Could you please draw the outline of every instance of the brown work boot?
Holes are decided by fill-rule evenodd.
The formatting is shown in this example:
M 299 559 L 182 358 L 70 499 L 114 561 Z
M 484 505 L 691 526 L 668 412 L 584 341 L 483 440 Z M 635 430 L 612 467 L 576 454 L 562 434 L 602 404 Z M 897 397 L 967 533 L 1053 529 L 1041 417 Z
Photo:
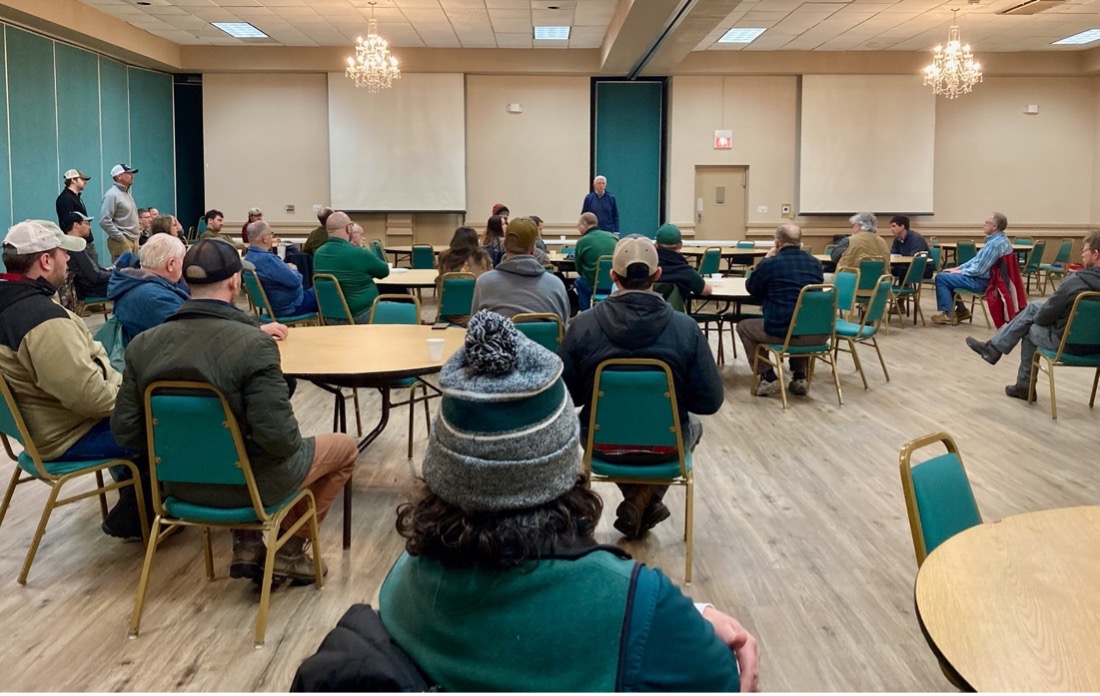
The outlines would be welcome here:
M 231 578 L 246 578 L 259 581 L 262 577 L 266 549 L 261 531 L 255 530 L 232 530 L 233 554 L 229 570 Z
M 313 557 L 306 550 L 307 541 L 300 536 L 293 536 L 277 551 L 274 563 L 273 582 L 289 581 L 294 585 L 308 585 L 316 582 Z M 322 562 L 322 574 L 327 576 L 327 568 Z
M 954 312 L 941 312 L 933 315 L 930 319 L 933 324 L 944 325 L 951 325 L 953 326 L 958 324 L 958 320 Z
M 971 319 L 972 315 L 969 309 L 964 306 L 960 308 L 957 308 L 955 314 L 957 322 L 967 321 Z

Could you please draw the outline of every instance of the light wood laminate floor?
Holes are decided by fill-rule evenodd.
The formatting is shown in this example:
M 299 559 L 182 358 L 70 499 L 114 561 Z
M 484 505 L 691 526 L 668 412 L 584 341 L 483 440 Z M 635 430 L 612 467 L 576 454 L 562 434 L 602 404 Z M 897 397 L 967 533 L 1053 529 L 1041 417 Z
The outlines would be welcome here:
M 1090 448 L 1100 415 L 1087 407 L 1089 370 L 1065 370 L 1059 376 L 1059 421 L 1050 420 L 1045 384 L 1035 407 L 1005 397 L 1001 388 L 1015 377 L 1016 352 L 992 368 L 965 347 L 965 335 L 991 336 L 979 316 L 974 326 L 895 328 L 879 339 L 893 379 L 887 384 L 871 352 L 863 354 L 871 389 L 864 392 L 847 356 L 840 357 L 845 403 L 839 409 L 827 373 L 819 372 L 809 398 L 795 398 L 784 413 L 777 397 L 757 398 L 748 394 L 749 370 L 743 354 L 721 369 L 727 400 L 718 415 L 703 418 L 706 432 L 696 454 L 695 582 L 685 592 L 736 615 L 761 641 L 761 688 L 771 691 L 922 691 L 950 689 L 920 634 L 912 605 L 915 564 L 898 475 L 898 449 L 908 439 L 940 429 L 955 435 L 986 520 L 1044 508 L 1100 503 L 1094 453 Z M 418 419 L 414 461 L 405 459 L 407 409 L 395 411 L 388 430 L 361 456 L 355 480 L 354 542 L 351 551 L 340 550 L 339 501 L 321 533 L 329 575 L 325 589 L 281 589 L 273 593 L 265 648 L 251 647 L 258 595 L 250 581 L 228 579 L 229 536 L 215 533 L 217 581 L 204 580 L 199 534 L 191 529 L 169 540 L 158 554 L 139 639 L 127 640 L 127 626 L 141 563 L 141 546 L 104 537 L 93 501 L 56 511 L 25 588 L 15 581 L 47 491 L 44 486 L 21 486 L 0 533 L 0 623 L 7 638 L 0 645 L 0 685 L 12 691 L 285 691 L 300 661 L 312 653 L 350 603 L 376 601 L 378 587 L 403 545 L 393 529 L 394 509 L 413 492 L 426 437 Z M 673 517 L 640 543 L 624 543 L 610 525 L 619 496 L 613 486 L 600 485 L 607 507 L 597 535 L 602 542 L 619 544 L 679 582 L 683 581 L 682 488 L 668 494 Z M 305 433 L 326 432 L 331 424 L 331 396 L 303 382 L 293 402 Z M 378 407 L 377 395 L 362 391 L 363 424 L 373 423 Z M 933 299 L 925 296 L 925 316 L 934 313 Z

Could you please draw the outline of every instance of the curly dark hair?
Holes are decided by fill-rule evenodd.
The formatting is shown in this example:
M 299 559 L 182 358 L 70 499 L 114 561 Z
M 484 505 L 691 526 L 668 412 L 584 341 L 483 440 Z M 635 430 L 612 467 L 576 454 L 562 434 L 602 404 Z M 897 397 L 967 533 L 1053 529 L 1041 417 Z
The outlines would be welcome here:
M 449 567 L 512 568 L 538 559 L 544 555 L 594 543 L 592 538 L 603 509 L 602 498 L 588 487 L 586 476 L 580 475 L 572 489 L 555 499 L 536 507 L 511 511 L 467 511 L 444 500 L 426 488 L 418 500 L 400 505 L 397 510 L 396 530 L 406 541 L 406 551 L 413 556 L 423 556 Z

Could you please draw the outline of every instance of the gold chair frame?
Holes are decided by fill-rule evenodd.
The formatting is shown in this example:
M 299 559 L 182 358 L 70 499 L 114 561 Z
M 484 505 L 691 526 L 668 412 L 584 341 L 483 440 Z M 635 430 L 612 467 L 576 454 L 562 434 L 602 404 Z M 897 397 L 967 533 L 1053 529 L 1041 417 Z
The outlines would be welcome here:
M 912 456 L 916 451 L 937 443 L 942 443 L 946 448 L 948 454 L 953 454 L 957 457 L 960 467 L 965 475 L 965 468 L 962 456 L 953 438 L 945 432 L 935 432 L 907 442 L 899 451 L 899 467 L 903 492 L 918 570 L 928 555 L 924 539 L 923 530 L 918 512 L 912 472 Z M 961 691 L 969 691 L 970 687 L 960 680 L 955 671 L 937 657 L 941 671 L 950 683 Z
M 919 315 L 922 326 L 926 326 L 925 318 L 921 309 L 920 302 L 922 291 L 924 285 L 923 276 L 911 283 L 914 287 L 913 293 L 907 296 L 907 301 L 913 303 L 913 323 L 915 327 Z M 896 312 L 903 327 L 904 325 L 898 296 L 893 290 L 890 295 L 886 318 L 889 325 L 890 312 Z M 909 274 L 914 265 L 910 262 L 905 275 L 899 281 L 898 289 L 908 287 Z M 926 264 L 931 264 L 930 252 L 922 251 L 914 255 L 914 260 L 918 257 L 923 256 L 927 258 Z
M 148 527 L 142 487 L 138 467 L 132 460 L 116 459 L 58 476 L 50 474 L 45 467 L 5 378 L 0 378 L 0 392 L 12 413 L 15 424 L 25 445 L 24 451 L 34 464 L 36 473 L 23 476 L 25 472 L 18 464 L 18 459 L 6 434 L 0 433 L 6 453 L 15 463 L 14 471 L 0 506 L 0 526 L 2 524 L 17 486 L 30 481 L 38 480 L 51 487 L 51 491 L 47 499 L 31 544 L 18 577 L 19 584 L 25 585 L 33 562 L 53 511 L 57 508 L 95 495 L 99 498 L 101 517 L 105 521 L 108 511 L 105 492 L 133 486 L 137 502 L 143 542 L 148 543 Z M 92 490 L 58 499 L 62 488 L 69 482 L 89 474 L 94 474 L 97 486 Z M 124 466 L 130 471 L 131 479 L 123 481 L 113 481 L 105 486 L 103 471 L 113 466 Z
M 684 539 L 686 546 L 685 571 L 685 585 L 692 582 L 694 468 L 688 469 L 686 465 L 686 455 L 672 371 L 664 361 L 646 358 L 617 358 L 603 361 L 598 365 L 594 377 L 588 432 L 584 451 L 583 465 L 589 488 L 592 483 L 600 482 L 651 485 L 670 485 L 684 486 L 686 490 Z M 592 455 L 597 423 L 597 407 L 601 394 L 600 379 L 605 368 L 622 366 L 658 368 L 666 377 L 667 390 L 663 395 L 669 399 L 673 418 L 673 427 L 679 459 L 680 476 L 670 479 L 608 476 L 592 473 Z
M 321 589 L 325 583 L 319 543 L 319 533 L 315 502 L 311 490 L 303 489 L 271 516 L 267 514 L 256 483 L 236 418 L 223 394 L 207 383 L 184 381 L 156 381 L 147 386 L 144 395 L 147 437 L 150 462 L 152 495 L 155 513 L 150 542 L 147 547 L 129 629 L 130 639 L 138 636 L 153 559 L 158 545 L 182 526 L 202 527 L 204 557 L 207 580 L 215 580 L 210 534 L 210 527 L 259 530 L 264 534 L 266 553 L 259 611 L 255 631 L 255 647 L 260 648 L 264 643 L 275 557 L 279 549 L 308 522 L 312 541 L 316 589 Z M 215 395 L 220 400 L 226 419 L 222 425 L 230 431 L 237 451 L 237 465 L 242 471 L 258 522 L 254 523 L 223 523 L 187 520 L 170 516 L 164 507 L 156 472 L 157 463 L 154 427 L 156 420 L 152 417 L 151 402 L 154 392 L 162 389 L 171 390 L 202 391 Z M 280 532 L 280 525 L 287 514 L 301 502 L 306 502 L 306 512 L 287 530 Z
M 331 280 L 334 284 L 346 315 L 350 324 L 354 324 L 354 318 L 341 287 L 339 281 L 334 275 L 326 273 L 314 273 L 313 278 L 315 287 L 317 279 Z M 357 433 L 358 437 L 362 437 L 362 428 L 360 408 L 357 389 L 352 388 L 352 392 L 355 414 Z M 319 325 L 325 326 L 325 320 L 319 305 L 317 313 Z
M 425 413 L 425 423 L 430 436 L 431 418 L 429 400 L 442 395 L 433 385 L 418 377 L 417 383 L 406 387 L 396 387 L 410 389 L 410 394 L 407 400 L 389 403 L 391 407 L 409 405 L 407 459 L 413 459 L 413 435 L 415 419 L 415 404 L 423 402 Z M 374 324 L 374 315 L 379 302 L 398 302 L 415 305 L 418 322 L 421 315 L 421 306 L 418 298 L 412 295 L 398 294 L 381 294 L 375 298 L 370 311 L 370 323 Z M 417 398 L 416 393 L 417 388 L 421 389 L 422 395 Z M 357 390 L 353 390 L 356 394 L 356 407 L 358 410 Z M 429 394 L 429 388 L 433 390 L 435 394 Z
M 833 357 L 834 361 L 838 359 L 838 355 L 841 351 L 851 354 L 856 368 L 860 375 L 865 389 L 869 388 L 867 380 L 856 347 L 860 343 L 869 343 L 875 349 L 887 382 L 891 380 L 877 340 L 877 330 L 870 336 L 866 338 L 859 337 L 867 325 L 869 311 L 863 311 L 856 337 L 835 335 Z M 875 290 L 868 303 L 868 310 L 873 303 L 877 293 L 881 290 L 883 281 L 889 282 L 892 286 L 893 276 L 889 274 L 883 274 L 876 283 Z M 886 312 L 878 321 L 880 327 L 889 316 Z M 888 300 L 895 299 L 891 288 L 886 288 L 889 295 Z M 848 348 L 841 348 L 840 344 L 842 339 L 848 343 Z
M 532 322 L 541 322 L 550 321 L 557 324 L 557 341 L 560 346 L 564 336 L 564 324 L 560 316 L 554 313 L 547 312 L 545 313 L 520 313 L 513 316 L 512 319 L 513 324 Z
M 442 323 L 447 321 L 441 313 L 444 306 L 445 292 L 448 279 L 452 279 L 466 278 L 476 280 L 477 276 L 471 272 L 465 271 L 456 271 L 443 274 L 439 277 L 439 314 L 436 319 L 436 323 Z M 460 315 L 448 315 L 451 316 L 462 316 Z M 473 308 L 471 307 L 471 313 Z
M 1094 366 L 1084 366 L 1070 365 L 1060 362 L 1073 326 L 1077 318 L 1078 308 L 1082 301 L 1100 301 L 1100 291 L 1091 291 L 1078 294 L 1075 299 L 1054 358 L 1049 358 L 1038 350 L 1033 354 L 1029 381 L 1029 403 L 1034 403 L 1036 399 L 1037 381 L 1039 371 L 1045 371 L 1048 375 L 1052 420 L 1057 420 L 1055 386 L 1053 371 L 1055 366 L 1085 368 L 1090 368 Z M 1098 384 L 1100 384 L 1100 367 L 1095 367 L 1095 371 L 1089 404 L 1090 409 L 1094 407 Z
M 784 357 L 792 357 L 788 351 L 791 346 L 795 321 L 801 310 L 804 296 L 808 292 L 832 292 L 834 309 L 832 313 L 834 318 L 837 313 L 837 291 L 834 284 L 815 284 L 805 286 L 801 289 L 782 348 L 777 354 L 764 342 L 757 344 L 753 360 L 750 394 L 755 394 L 760 380 L 757 363 L 762 362 L 770 366 L 776 371 L 780 384 L 780 391 L 783 410 L 789 408 L 782 364 Z M 811 384 L 817 359 L 830 365 L 839 406 L 843 404 L 841 388 L 833 354 L 836 342 L 835 319 L 826 342 L 829 346 L 825 351 L 810 353 L 796 353 L 795 357 L 806 357 L 810 359 L 807 377 L 808 384 Z M 773 352 L 776 356 L 774 363 L 769 357 Z
M 269 316 L 273 322 L 283 323 L 288 326 L 306 326 L 313 325 L 315 322 L 320 323 L 318 311 L 318 319 L 306 319 L 294 321 L 285 321 L 274 315 L 272 306 L 266 294 L 266 291 L 261 280 L 255 270 L 243 269 L 242 274 L 251 274 L 254 278 Z M 252 300 L 254 310 L 257 316 L 262 316 L 264 312 L 264 308 L 256 307 Z M 246 295 L 249 295 L 251 302 L 251 295 L 245 286 Z

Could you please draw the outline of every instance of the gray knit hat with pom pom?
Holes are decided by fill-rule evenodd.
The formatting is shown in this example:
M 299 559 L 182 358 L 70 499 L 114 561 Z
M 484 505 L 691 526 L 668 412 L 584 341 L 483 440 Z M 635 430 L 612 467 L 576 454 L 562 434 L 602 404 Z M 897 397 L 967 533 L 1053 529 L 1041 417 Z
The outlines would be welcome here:
M 520 334 L 509 319 L 483 309 L 469 320 L 465 343 L 443 366 L 439 379 L 443 395 L 423 464 L 423 475 L 430 490 L 452 504 L 469 511 L 517 510 L 534 507 L 555 499 L 574 487 L 580 463 L 579 425 L 572 400 L 561 378 L 562 362 L 557 355 Z

